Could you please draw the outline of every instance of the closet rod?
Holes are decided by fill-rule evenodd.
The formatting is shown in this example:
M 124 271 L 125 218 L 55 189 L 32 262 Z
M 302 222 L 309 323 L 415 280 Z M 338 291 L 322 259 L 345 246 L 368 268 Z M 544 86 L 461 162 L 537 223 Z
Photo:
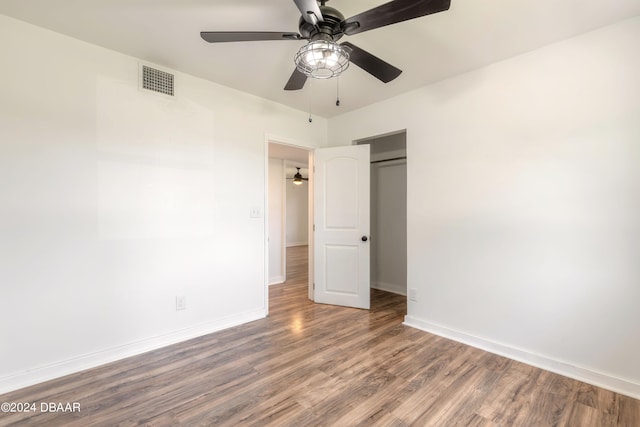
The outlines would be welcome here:
M 405 160 L 408 158 L 405 156 L 401 157 L 397 157 L 388 159 L 381 160 L 371 161 L 371 164 L 378 163 L 394 161 L 399 160 Z

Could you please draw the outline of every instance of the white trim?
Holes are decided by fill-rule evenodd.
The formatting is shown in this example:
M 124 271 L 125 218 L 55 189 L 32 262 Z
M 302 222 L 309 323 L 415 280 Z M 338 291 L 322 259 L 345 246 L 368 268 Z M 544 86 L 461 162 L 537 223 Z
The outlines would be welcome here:
M 288 218 L 287 217 L 287 199 L 286 176 L 286 168 L 287 162 L 285 159 L 281 159 L 281 195 L 282 193 L 280 210 L 281 212 L 281 223 L 280 227 L 281 233 L 280 240 L 281 244 L 280 248 L 281 264 L 281 271 L 283 278 L 282 282 L 286 281 L 287 271 L 286 242 L 286 231 Z
M 286 247 L 291 247 L 304 246 L 308 246 L 308 241 L 304 241 L 306 242 L 288 242 L 286 243 Z
M 269 314 L 269 287 L 270 283 L 269 254 L 269 234 L 270 230 L 269 203 L 269 138 L 265 135 L 264 148 L 264 180 L 263 221 L 263 228 L 264 232 L 263 239 L 264 261 L 263 282 L 263 299 L 265 316 Z
M 371 284 L 371 288 L 393 293 L 400 295 L 407 296 L 406 289 L 406 285 L 401 285 L 393 283 L 387 283 L 378 281 L 374 282 L 372 280 Z
M 640 400 L 640 384 L 604 373 L 595 371 L 584 367 L 577 366 L 565 361 L 561 361 L 556 359 L 504 344 L 495 342 L 444 326 L 407 315 L 403 324 L 412 327 L 477 348 L 561 375 L 619 393 Z
M 285 281 L 285 277 L 281 275 L 282 276 L 277 276 L 270 278 L 269 282 L 269 286 L 284 283 Z
M 260 309 L 192 326 L 188 328 L 142 340 L 105 350 L 73 358 L 0 378 L 0 394 L 6 393 L 50 380 L 96 367 L 188 340 L 266 317 L 266 310 Z
M 308 167 L 309 171 L 308 180 L 308 249 L 308 299 L 315 302 L 314 288 L 315 266 L 315 230 L 314 221 L 315 192 L 314 188 L 315 162 L 315 149 L 308 152 Z

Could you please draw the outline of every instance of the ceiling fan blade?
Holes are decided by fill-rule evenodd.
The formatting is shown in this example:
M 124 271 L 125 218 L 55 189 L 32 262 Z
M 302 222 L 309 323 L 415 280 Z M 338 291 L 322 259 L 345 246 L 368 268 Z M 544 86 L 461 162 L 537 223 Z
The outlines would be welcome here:
M 352 35 L 392 24 L 447 10 L 449 9 L 451 0 L 394 0 L 344 20 L 341 24 L 342 31 L 348 35 Z
M 253 32 L 231 31 L 222 31 L 220 32 L 201 32 L 200 35 L 206 41 L 211 43 L 230 42 L 253 41 L 282 40 L 299 40 L 303 38 L 299 33 L 283 32 Z
M 377 57 L 366 51 L 348 42 L 345 42 L 340 45 L 347 48 L 350 52 L 350 62 L 382 81 L 382 82 L 387 83 L 393 80 L 401 74 L 403 71 Z
M 303 88 L 305 84 L 307 79 L 306 75 L 302 73 L 296 68 L 293 72 L 287 83 L 284 88 L 284 90 L 299 90 Z
M 294 0 L 294 2 L 300 11 L 304 20 L 308 23 L 315 26 L 319 22 L 323 22 L 323 17 L 320 9 L 316 0 Z

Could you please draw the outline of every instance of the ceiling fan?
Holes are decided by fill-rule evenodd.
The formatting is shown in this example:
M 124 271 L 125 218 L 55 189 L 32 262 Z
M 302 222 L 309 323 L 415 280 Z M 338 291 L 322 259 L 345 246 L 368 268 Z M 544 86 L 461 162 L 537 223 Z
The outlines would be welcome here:
M 303 182 L 304 181 L 308 181 L 309 178 L 303 178 L 300 172 L 301 167 L 296 167 L 297 171 L 293 178 L 286 178 L 289 179 L 293 179 L 293 184 L 297 185 L 301 185 Z
M 308 77 L 323 79 L 335 77 L 347 69 L 350 62 L 387 84 L 401 74 L 401 70 L 349 42 L 336 43 L 344 35 L 353 35 L 392 24 L 447 10 L 449 9 L 451 0 L 394 0 L 346 19 L 339 11 L 326 5 L 327 0 L 293 0 L 301 14 L 299 25 L 299 33 L 291 32 L 267 32 L 225 31 L 201 32 L 201 37 L 206 41 L 212 43 L 250 41 L 283 40 L 308 40 L 308 43 L 299 50 L 294 59 L 296 67 L 284 88 L 286 90 L 297 90 L 302 89 Z

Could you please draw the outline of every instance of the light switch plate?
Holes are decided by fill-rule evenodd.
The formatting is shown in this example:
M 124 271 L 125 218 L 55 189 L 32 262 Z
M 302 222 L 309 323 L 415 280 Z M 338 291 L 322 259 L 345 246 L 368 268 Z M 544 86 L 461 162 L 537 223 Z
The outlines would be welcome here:
M 184 296 L 176 296 L 176 311 L 186 310 L 186 297 Z
M 250 218 L 261 218 L 262 216 L 262 211 L 260 207 L 257 207 L 255 206 L 250 208 Z

